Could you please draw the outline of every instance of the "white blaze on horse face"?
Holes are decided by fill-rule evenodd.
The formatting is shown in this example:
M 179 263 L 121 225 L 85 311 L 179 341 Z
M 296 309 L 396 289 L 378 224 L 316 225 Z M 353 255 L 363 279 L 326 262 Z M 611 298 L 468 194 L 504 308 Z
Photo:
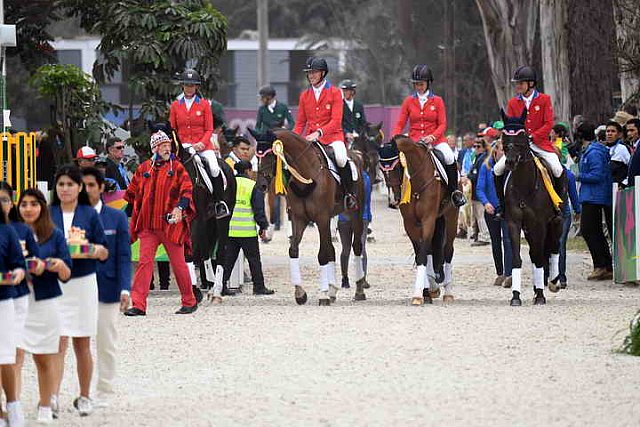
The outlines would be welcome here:
M 422 298 L 423 294 L 424 285 L 426 278 L 426 273 L 427 267 L 424 265 L 419 265 L 417 268 L 416 279 L 414 285 L 414 293 L 413 297 Z
M 302 282 L 299 262 L 299 258 L 290 258 L 289 260 L 290 272 L 290 278 L 293 286 L 298 286 L 302 284 Z
M 512 285 L 511 290 L 514 291 L 521 292 L 521 268 L 513 268 L 512 271 Z

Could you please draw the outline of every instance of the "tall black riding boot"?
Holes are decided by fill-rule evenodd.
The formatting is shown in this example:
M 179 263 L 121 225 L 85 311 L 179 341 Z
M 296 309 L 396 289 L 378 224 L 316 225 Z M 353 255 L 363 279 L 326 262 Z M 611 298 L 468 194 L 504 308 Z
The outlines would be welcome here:
M 224 218 L 231 215 L 230 209 L 227 204 L 224 200 L 224 184 L 222 174 L 222 170 L 218 176 L 219 177 L 212 178 L 213 192 L 213 212 L 216 218 L 219 219 Z
M 494 180 L 496 192 L 498 198 L 499 206 L 495 206 L 495 213 L 496 219 L 500 219 L 504 218 L 505 206 L 505 200 L 504 187 L 506 171 L 501 175 L 494 175 Z
M 459 190 L 458 185 L 458 174 L 457 165 L 454 161 L 454 163 L 450 165 L 445 165 L 447 175 L 448 185 L 448 190 L 451 195 L 451 201 L 456 207 L 460 207 L 468 203 L 463 193 Z
M 568 182 L 567 175 L 564 170 L 562 174 L 559 178 L 553 178 L 553 185 L 554 189 L 558 195 L 562 200 L 561 204 L 559 207 L 559 211 L 562 212 L 564 203 L 567 203 L 568 193 Z
M 349 162 L 342 168 L 339 168 L 339 174 L 342 182 L 342 186 L 345 194 L 344 199 L 344 207 L 346 211 L 354 211 L 359 208 L 355 189 L 355 183 L 352 178 L 352 174 L 351 169 Z

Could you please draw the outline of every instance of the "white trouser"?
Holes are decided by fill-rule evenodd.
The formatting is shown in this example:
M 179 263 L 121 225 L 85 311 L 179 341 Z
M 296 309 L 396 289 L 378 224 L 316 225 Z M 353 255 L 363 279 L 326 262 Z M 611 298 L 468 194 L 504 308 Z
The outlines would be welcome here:
M 99 303 L 98 322 L 98 330 L 96 339 L 97 355 L 97 385 L 96 389 L 99 394 L 107 394 L 114 393 L 113 383 L 116 375 L 117 343 L 118 336 L 116 326 L 120 307 L 120 303 Z
M 343 141 L 334 141 L 329 145 L 333 148 L 336 162 L 338 167 L 341 168 L 345 167 L 349 159 L 348 158 L 346 146 Z
M 455 158 L 454 154 L 452 150 L 447 143 L 442 143 L 435 145 L 435 147 L 434 148 L 438 150 L 443 156 L 444 161 L 446 165 L 450 165 L 454 163 L 455 162 Z
M 205 150 L 198 153 L 199 155 L 207 160 L 208 165 L 211 176 L 215 178 L 219 176 L 220 172 L 220 168 L 218 164 L 217 157 L 214 150 Z
M 538 157 L 542 158 L 549 167 L 553 176 L 557 178 L 561 176 L 563 172 L 563 168 L 558 157 L 555 153 L 546 151 L 540 148 L 536 145 L 530 141 L 530 147 L 533 152 L 538 155 Z M 504 156 L 494 165 L 494 174 L 498 176 L 503 175 L 506 167 L 506 156 Z

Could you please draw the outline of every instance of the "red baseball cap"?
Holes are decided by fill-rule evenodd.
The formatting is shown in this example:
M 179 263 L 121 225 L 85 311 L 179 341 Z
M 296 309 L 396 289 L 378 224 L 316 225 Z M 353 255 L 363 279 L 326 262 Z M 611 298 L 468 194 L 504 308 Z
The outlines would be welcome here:
M 97 157 L 95 150 L 88 146 L 82 146 L 77 152 L 76 159 L 85 159 L 89 160 L 94 159 Z

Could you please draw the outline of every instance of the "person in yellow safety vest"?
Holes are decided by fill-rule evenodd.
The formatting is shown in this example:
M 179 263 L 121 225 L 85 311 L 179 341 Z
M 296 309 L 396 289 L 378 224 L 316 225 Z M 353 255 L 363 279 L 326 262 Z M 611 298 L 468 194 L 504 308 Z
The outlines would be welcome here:
M 269 224 L 265 213 L 264 202 L 264 194 L 255 185 L 255 181 L 248 178 L 247 173 L 252 167 L 251 163 L 245 160 L 241 160 L 235 164 L 237 189 L 236 194 L 236 201 L 229 227 L 229 238 L 225 250 L 223 282 L 227 284 L 241 248 L 248 261 L 252 278 L 254 295 L 272 295 L 274 291 L 265 287 L 260 256 L 258 236 L 265 240 Z

